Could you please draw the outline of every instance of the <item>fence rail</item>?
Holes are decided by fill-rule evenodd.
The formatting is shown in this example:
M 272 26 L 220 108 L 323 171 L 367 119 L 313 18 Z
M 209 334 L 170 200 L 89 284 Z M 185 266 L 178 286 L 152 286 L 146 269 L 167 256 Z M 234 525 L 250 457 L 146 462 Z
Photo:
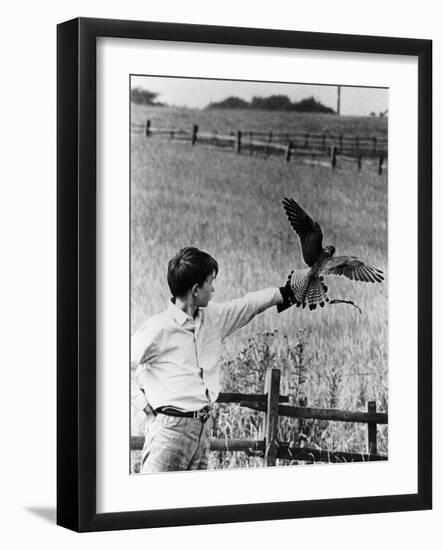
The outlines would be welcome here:
M 293 460 L 313 462 L 348 462 L 379 461 L 386 460 L 387 456 L 377 453 L 377 424 L 388 424 L 388 414 L 376 411 L 376 402 L 370 400 L 367 405 L 367 412 L 305 407 L 297 407 L 284 404 L 289 402 L 289 396 L 280 395 L 280 370 L 273 368 L 266 371 L 265 394 L 220 393 L 217 402 L 222 403 L 235 403 L 245 407 L 260 411 L 265 412 L 264 427 L 263 432 L 264 438 L 259 440 L 239 440 L 211 439 L 210 444 L 211 451 L 225 452 L 235 452 L 242 451 L 251 456 L 263 457 L 267 466 L 275 465 L 277 459 Z M 286 442 L 278 440 L 277 436 L 279 416 L 283 416 L 304 419 L 314 419 L 332 421 L 364 423 L 368 425 L 367 444 L 366 452 L 361 453 L 292 446 Z M 139 450 L 143 448 L 144 436 L 131 436 L 131 450 Z
M 302 132 L 282 132 L 247 130 L 221 134 L 216 131 L 210 132 L 201 132 L 195 123 L 190 130 L 175 128 L 153 128 L 149 119 L 143 124 L 132 124 L 131 129 L 135 132 L 143 133 L 148 137 L 156 135 L 175 140 L 216 147 L 234 151 L 238 154 L 245 153 L 280 157 L 287 162 L 291 161 L 329 166 L 334 170 L 337 166 L 337 161 L 352 162 L 361 170 L 364 163 L 373 165 L 376 159 L 376 164 L 379 175 L 386 171 L 387 145 L 387 138 L 380 136 L 368 136 L 346 135 L 327 132 L 322 133 Z M 317 159 L 328 157 L 328 162 Z

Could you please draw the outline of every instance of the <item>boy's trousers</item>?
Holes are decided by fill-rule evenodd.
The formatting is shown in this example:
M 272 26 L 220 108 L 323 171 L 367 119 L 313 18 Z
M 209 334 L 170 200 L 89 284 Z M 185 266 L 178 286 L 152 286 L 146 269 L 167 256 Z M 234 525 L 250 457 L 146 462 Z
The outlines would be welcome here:
M 141 473 L 169 471 L 207 469 L 211 430 L 212 432 L 212 420 L 211 416 L 205 420 L 183 417 L 169 416 L 162 414 L 158 414 L 150 425 L 145 440 L 142 457 Z

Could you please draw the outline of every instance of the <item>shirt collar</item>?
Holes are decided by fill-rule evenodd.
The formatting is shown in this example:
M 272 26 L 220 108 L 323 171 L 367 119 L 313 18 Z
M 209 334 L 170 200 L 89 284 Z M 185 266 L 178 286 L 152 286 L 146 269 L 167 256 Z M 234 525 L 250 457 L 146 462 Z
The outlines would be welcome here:
M 193 322 L 198 321 L 201 315 L 201 308 L 198 309 L 196 317 L 194 319 L 178 307 L 176 305 L 171 297 L 168 307 L 168 311 L 176 322 L 180 325 L 184 325 L 188 321 Z

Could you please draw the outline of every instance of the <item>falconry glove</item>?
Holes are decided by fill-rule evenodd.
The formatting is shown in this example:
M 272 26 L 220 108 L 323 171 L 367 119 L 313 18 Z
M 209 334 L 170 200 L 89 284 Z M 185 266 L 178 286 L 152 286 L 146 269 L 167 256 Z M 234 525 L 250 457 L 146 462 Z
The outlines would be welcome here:
M 278 313 L 280 313 L 284 311 L 296 303 L 296 298 L 290 284 L 291 278 L 293 272 L 292 271 L 287 280 L 285 285 L 279 288 L 283 301 L 283 303 L 276 305 Z

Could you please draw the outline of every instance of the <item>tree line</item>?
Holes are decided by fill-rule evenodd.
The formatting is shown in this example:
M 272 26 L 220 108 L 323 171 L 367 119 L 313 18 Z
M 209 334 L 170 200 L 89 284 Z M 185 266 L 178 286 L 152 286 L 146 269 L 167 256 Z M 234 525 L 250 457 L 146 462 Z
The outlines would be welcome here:
M 165 103 L 157 102 L 156 100 L 159 94 L 154 92 L 149 91 L 138 87 L 131 89 L 131 102 L 138 104 L 148 105 L 155 106 L 165 106 Z
M 255 109 L 279 111 L 312 112 L 335 114 L 334 110 L 324 105 L 311 96 L 298 102 L 292 102 L 287 95 L 273 95 L 266 97 L 254 96 L 250 102 L 238 97 L 231 96 L 220 102 L 212 102 L 205 109 Z M 167 104 L 157 101 L 158 93 L 136 87 L 131 90 L 131 101 L 137 104 L 156 106 L 165 106 Z
M 292 102 L 287 95 L 272 95 L 267 97 L 253 97 L 250 102 L 237 97 L 231 96 L 220 102 L 214 102 L 209 104 L 206 108 L 229 109 L 251 109 L 274 110 L 282 111 L 311 112 L 328 113 L 335 114 L 334 110 L 324 105 L 313 97 L 306 98 L 298 102 Z

